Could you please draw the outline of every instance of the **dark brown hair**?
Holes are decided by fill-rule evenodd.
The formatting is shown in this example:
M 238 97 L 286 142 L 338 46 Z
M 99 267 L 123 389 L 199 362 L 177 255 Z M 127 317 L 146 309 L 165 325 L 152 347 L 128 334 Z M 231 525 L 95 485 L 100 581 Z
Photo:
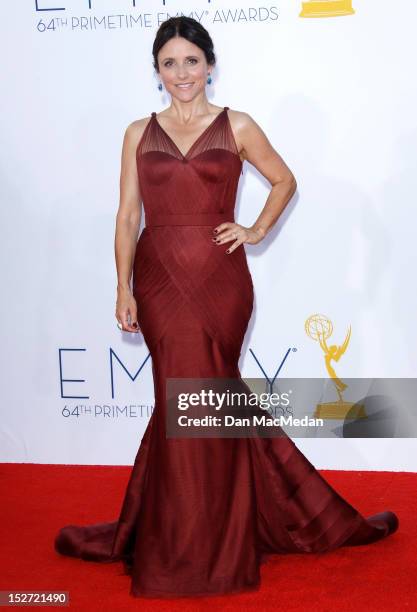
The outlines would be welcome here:
M 205 54 L 206 60 L 209 65 L 214 65 L 216 60 L 213 48 L 213 42 L 207 30 L 196 20 L 190 17 L 181 16 L 170 18 L 162 23 L 157 31 L 152 50 L 153 58 L 153 65 L 156 71 L 159 72 L 159 67 L 157 59 L 158 54 L 161 48 L 172 38 L 179 36 L 198 46 Z

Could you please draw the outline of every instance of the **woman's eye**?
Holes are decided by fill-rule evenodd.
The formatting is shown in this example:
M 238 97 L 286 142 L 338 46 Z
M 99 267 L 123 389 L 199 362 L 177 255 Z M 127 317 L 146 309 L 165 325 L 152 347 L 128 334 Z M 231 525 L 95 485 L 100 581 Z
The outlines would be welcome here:
M 170 67 L 172 65 L 172 61 L 170 60 L 168 60 L 168 61 L 164 63 L 164 67 Z M 190 59 L 186 61 L 188 61 L 192 63 L 193 64 L 197 63 L 199 61 L 195 58 L 190 58 Z

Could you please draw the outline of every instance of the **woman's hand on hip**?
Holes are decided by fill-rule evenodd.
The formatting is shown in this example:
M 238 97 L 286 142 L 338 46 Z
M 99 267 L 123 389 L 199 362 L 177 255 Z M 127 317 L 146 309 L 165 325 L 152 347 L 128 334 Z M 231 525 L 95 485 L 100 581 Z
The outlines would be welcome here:
M 229 222 L 225 222 L 214 228 L 213 231 L 214 236 L 213 241 L 219 245 L 232 241 L 234 242 L 226 251 L 227 255 L 233 251 L 239 246 L 244 243 L 251 244 L 257 244 L 264 238 L 265 232 L 259 228 L 258 229 L 248 228 L 236 223 Z

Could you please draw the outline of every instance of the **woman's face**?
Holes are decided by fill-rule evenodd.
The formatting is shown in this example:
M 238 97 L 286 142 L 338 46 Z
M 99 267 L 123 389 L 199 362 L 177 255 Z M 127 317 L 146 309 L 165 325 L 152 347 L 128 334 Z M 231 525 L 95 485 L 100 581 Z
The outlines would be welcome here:
M 203 51 L 196 45 L 181 37 L 174 37 L 167 42 L 160 50 L 157 57 L 160 77 L 165 87 L 171 96 L 183 101 L 191 100 L 203 90 L 205 89 L 209 68 Z

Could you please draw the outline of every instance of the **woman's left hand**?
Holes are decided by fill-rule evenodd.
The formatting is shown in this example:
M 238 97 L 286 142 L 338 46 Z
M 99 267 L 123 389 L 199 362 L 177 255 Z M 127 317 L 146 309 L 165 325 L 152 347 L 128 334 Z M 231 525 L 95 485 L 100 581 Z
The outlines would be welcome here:
M 233 244 L 226 250 L 226 254 L 230 253 L 243 243 L 252 244 L 257 244 L 263 239 L 265 235 L 264 231 L 259 228 L 257 229 L 248 228 L 238 224 L 230 222 L 225 222 L 214 228 L 213 232 L 214 234 L 213 241 L 218 245 L 233 241 Z

